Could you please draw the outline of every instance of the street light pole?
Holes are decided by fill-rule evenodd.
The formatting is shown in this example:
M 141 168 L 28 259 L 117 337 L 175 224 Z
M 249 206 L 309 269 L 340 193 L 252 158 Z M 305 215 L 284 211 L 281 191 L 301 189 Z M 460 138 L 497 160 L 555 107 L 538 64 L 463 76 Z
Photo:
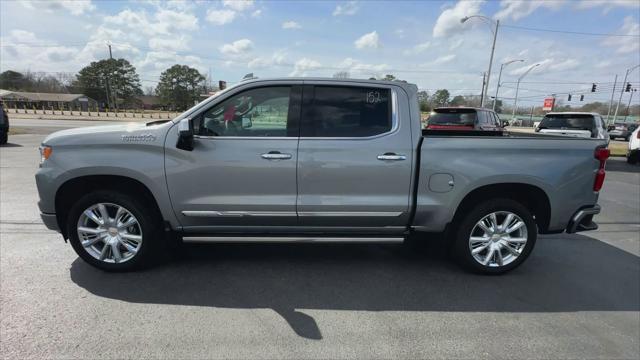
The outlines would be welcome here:
M 489 22 L 491 25 L 495 25 L 495 29 L 491 29 L 493 36 L 491 52 L 488 70 L 487 72 L 486 83 L 485 89 L 481 95 L 481 107 L 484 107 L 485 100 L 487 96 L 485 95 L 487 94 L 490 81 L 492 66 L 494 55 L 497 36 L 500 22 L 497 20 L 495 21 L 485 16 L 479 15 L 474 15 L 470 16 L 467 16 L 461 19 L 461 24 L 472 18 L 479 18 Z
M 630 94 L 628 103 L 627 110 L 625 117 L 625 122 L 626 122 L 628 115 L 629 117 L 630 110 L 630 106 L 632 101 L 633 93 L 637 91 L 635 88 L 630 90 Z
M 519 90 L 519 85 L 522 79 L 534 68 L 540 65 L 539 63 L 533 65 L 528 69 L 518 78 L 514 103 L 513 107 L 512 120 L 515 120 L 516 111 L 517 107 L 518 94 Z
M 501 64 L 498 80 L 494 99 L 492 107 L 493 111 L 495 111 L 496 107 L 496 103 L 498 98 L 498 94 L 499 88 L 501 84 L 501 75 L 504 67 L 505 67 L 512 63 L 517 62 L 523 62 L 526 60 L 520 59 L 516 60 L 512 60 Z
M 618 103 L 617 103 L 613 121 L 614 123 L 616 122 L 619 108 L 622 98 L 623 94 L 625 90 L 625 85 L 627 81 L 627 78 L 629 74 L 630 73 L 637 68 L 640 67 L 640 65 L 637 65 L 633 67 L 626 70 L 624 79 L 622 83 L 621 90 Z

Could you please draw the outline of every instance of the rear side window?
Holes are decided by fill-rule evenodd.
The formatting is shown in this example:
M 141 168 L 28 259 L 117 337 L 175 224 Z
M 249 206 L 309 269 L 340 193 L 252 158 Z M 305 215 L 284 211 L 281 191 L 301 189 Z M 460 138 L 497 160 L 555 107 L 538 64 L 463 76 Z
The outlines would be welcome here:
M 391 98 L 389 89 L 354 87 L 314 86 L 315 93 L 310 109 L 306 113 L 305 125 L 302 129 L 301 136 L 306 137 L 365 137 L 377 135 L 390 131 L 392 127 L 391 112 Z
M 477 117 L 476 110 L 472 109 L 437 109 L 433 112 L 432 112 L 428 119 L 428 124 L 435 125 L 474 125 Z
M 544 117 L 539 126 L 540 129 L 565 129 L 586 130 L 590 131 L 594 129 L 594 115 L 570 114 L 555 114 L 553 115 L 548 115 Z

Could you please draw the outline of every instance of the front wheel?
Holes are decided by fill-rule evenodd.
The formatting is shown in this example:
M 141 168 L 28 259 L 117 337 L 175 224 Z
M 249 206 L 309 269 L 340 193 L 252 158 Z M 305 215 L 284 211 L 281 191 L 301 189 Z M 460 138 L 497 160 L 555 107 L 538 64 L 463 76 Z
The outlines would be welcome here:
M 126 271 L 141 268 L 149 265 L 157 259 L 158 253 L 163 237 L 161 223 L 153 210 L 145 202 L 127 194 L 113 191 L 98 191 L 88 194 L 77 201 L 71 208 L 67 222 L 67 231 L 71 244 L 78 255 L 89 264 L 106 271 Z
M 531 252 L 535 244 L 537 236 L 537 228 L 533 217 L 530 211 L 520 203 L 509 199 L 495 199 L 479 203 L 460 220 L 454 235 L 454 255 L 457 261 L 465 268 L 475 272 L 487 274 L 500 274 L 512 270 L 524 262 Z
M 8 130 L 4 130 L 6 131 L 0 131 L 0 145 L 3 145 L 7 143 L 8 141 Z

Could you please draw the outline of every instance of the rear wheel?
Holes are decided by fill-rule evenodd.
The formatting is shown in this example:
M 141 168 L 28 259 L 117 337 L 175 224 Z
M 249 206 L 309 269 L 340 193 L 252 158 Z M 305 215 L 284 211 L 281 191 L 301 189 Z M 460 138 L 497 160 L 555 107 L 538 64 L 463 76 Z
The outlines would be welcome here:
M 7 143 L 8 141 L 8 130 L 3 130 L 1 131 L 0 132 L 0 145 L 3 145 Z
M 534 219 L 530 211 L 520 203 L 509 199 L 496 199 L 483 202 L 477 205 L 462 218 L 458 225 L 454 235 L 454 255 L 457 261 L 465 268 L 475 272 L 489 274 L 500 274 L 512 270 L 524 262 L 534 247 L 537 236 L 537 230 Z
M 77 254 L 84 260 L 90 264 L 105 271 L 125 271 L 141 268 L 152 264 L 158 257 L 158 251 L 161 246 L 163 238 L 161 221 L 153 214 L 157 213 L 143 202 L 127 194 L 110 191 L 98 191 L 86 195 L 76 202 L 72 207 L 67 220 L 67 231 L 72 245 Z

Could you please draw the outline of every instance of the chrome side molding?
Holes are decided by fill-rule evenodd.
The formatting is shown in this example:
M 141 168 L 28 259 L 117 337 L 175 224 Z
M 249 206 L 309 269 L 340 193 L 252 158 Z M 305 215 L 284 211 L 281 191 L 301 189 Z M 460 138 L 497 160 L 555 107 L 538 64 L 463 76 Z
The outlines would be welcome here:
M 246 236 L 241 237 L 225 236 L 183 236 L 183 242 L 192 243 L 247 243 L 245 242 L 258 243 L 390 243 L 392 244 L 404 242 L 404 237 L 333 237 L 303 236 L 288 237 L 284 236 Z

